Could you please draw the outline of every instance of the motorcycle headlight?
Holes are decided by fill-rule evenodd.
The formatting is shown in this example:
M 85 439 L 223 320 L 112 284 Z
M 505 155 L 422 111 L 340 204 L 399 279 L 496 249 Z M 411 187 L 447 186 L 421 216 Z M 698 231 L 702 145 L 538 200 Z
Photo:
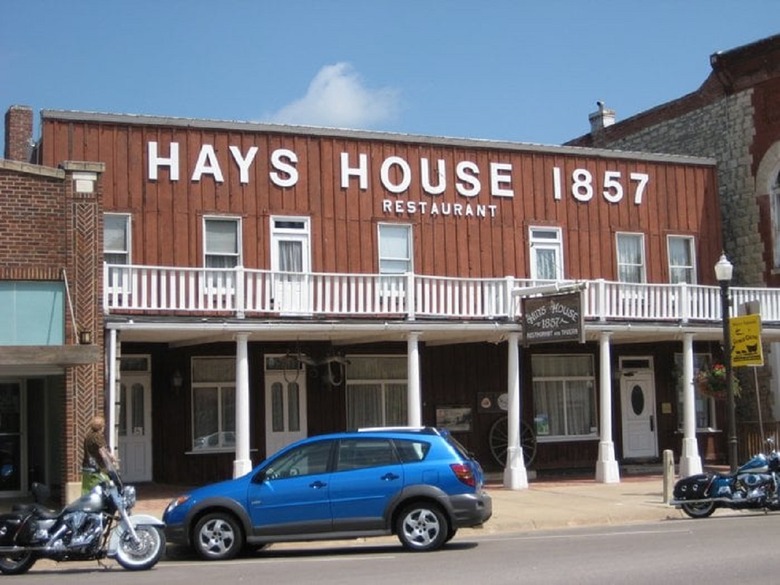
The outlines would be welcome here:
M 123 499 L 126 509 L 129 510 L 135 506 L 136 502 L 136 490 L 134 486 L 125 486 L 123 492 Z

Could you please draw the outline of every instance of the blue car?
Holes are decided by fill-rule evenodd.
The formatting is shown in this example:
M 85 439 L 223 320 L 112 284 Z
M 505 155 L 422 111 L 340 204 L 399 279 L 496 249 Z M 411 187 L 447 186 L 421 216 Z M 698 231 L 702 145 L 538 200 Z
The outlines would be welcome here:
M 275 542 L 341 539 L 396 534 L 403 546 L 409 551 L 431 551 L 441 547 L 454 536 L 459 528 L 481 526 L 492 515 L 492 500 L 483 488 L 484 475 L 480 466 L 447 431 L 430 428 L 416 429 L 371 429 L 310 437 L 288 446 L 266 460 L 245 476 L 201 487 L 174 499 L 167 507 L 163 518 L 168 542 L 192 546 L 200 557 L 207 560 L 231 559 L 247 546 L 261 547 Z

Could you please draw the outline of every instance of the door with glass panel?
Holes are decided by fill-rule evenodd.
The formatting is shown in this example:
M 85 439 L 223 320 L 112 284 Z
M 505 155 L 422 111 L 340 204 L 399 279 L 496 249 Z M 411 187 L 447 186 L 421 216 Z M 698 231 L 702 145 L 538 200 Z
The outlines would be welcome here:
M 0 381 L 0 495 L 12 495 L 17 494 L 27 489 L 27 475 L 23 472 L 26 467 L 26 441 L 24 437 L 23 428 L 24 393 L 21 380 Z
M 119 402 L 119 410 L 117 418 L 118 432 L 118 443 L 121 472 L 124 480 L 130 482 L 152 481 L 152 447 L 151 424 L 151 373 L 135 372 L 122 372 L 120 379 Z
M 653 458 L 658 455 L 656 418 L 655 413 L 655 396 L 654 379 L 652 371 L 627 371 L 621 378 L 621 396 L 623 439 L 623 458 Z
M 306 366 L 295 358 L 268 356 L 265 361 L 265 416 L 266 438 L 266 456 L 271 455 L 283 447 L 307 436 L 306 383 Z
M 271 229 L 272 251 L 271 266 L 273 273 L 273 296 L 274 309 L 283 313 L 305 314 L 311 312 L 310 302 L 311 294 L 309 223 L 308 218 L 273 217 L 271 221 Z

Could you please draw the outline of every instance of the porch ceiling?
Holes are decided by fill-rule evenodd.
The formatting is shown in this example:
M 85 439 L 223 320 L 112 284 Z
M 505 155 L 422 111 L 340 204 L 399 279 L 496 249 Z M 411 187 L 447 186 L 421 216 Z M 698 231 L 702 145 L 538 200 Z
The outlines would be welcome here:
M 429 345 L 484 342 L 501 343 L 512 333 L 522 334 L 521 325 L 513 322 L 451 322 L 421 320 L 413 321 L 369 321 L 361 322 L 308 320 L 270 321 L 205 319 L 185 320 L 146 319 L 109 320 L 105 326 L 110 330 L 116 330 L 122 342 L 139 342 L 166 343 L 172 346 L 186 346 L 207 343 L 234 341 L 237 334 L 246 333 L 251 341 L 281 342 L 293 340 L 306 341 L 329 341 L 337 345 L 352 345 L 387 342 L 405 342 L 411 333 L 419 334 L 419 340 Z M 711 325 L 682 325 L 643 323 L 585 323 L 585 341 L 597 341 L 603 332 L 608 332 L 612 343 L 644 343 L 682 341 L 685 334 L 691 334 L 696 341 L 714 341 L 722 338 L 722 328 Z M 780 330 L 765 329 L 763 333 L 764 341 L 780 341 Z

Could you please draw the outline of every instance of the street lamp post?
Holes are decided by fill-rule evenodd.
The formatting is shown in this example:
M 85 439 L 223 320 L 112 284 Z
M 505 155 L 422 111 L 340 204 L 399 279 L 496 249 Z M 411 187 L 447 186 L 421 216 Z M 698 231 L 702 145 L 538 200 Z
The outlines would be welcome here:
M 723 342 L 724 364 L 726 372 L 727 398 L 728 422 L 728 456 L 731 473 L 735 473 L 737 469 L 737 447 L 735 401 L 733 384 L 732 353 L 730 330 L 729 324 L 730 312 L 730 305 L 729 288 L 732 277 L 733 267 L 723 252 L 714 268 L 716 277 L 720 285 L 721 291 L 721 304 L 723 335 Z

